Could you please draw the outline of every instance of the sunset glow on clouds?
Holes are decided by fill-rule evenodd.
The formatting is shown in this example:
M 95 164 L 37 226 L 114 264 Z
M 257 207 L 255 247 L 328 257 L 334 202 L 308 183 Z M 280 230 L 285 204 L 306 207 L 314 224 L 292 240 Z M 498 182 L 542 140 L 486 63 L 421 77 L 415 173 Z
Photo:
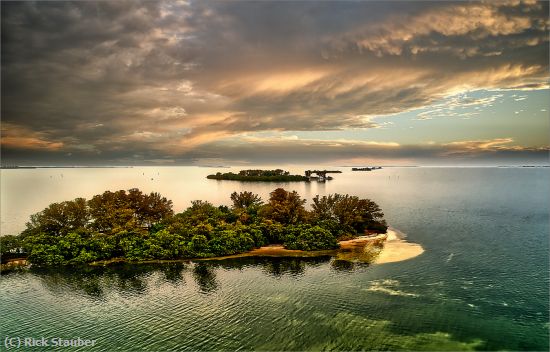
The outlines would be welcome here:
M 194 2 L 96 2 L 2 2 L 2 162 L 45 165 L 150 164 L 182 164 L 319 163 L 323 164 L 385 162 L 389 164 L 548 164 L 549 115 L 548 60 L 548 2 L 524 1 L 472 2 Z

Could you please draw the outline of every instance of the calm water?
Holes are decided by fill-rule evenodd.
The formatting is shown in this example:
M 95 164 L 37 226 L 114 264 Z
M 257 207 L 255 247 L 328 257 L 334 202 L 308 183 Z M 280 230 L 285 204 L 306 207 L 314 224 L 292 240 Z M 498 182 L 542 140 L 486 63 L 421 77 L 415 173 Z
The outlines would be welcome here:
M 252 350 L 349 350 L 372 349 L 454 350 L 471 349 L 494 350 L 549 350 L 549 250 L 550 170 L 517 168 L 389 168 L 373 172 L 345 172 L 326 184 L 286 184 L 286 188 L 295 189 L 307 198 L 333 192 L 348 193 L 371 198 L 381 205 L 390 224 L 408 235 L 408 240 L 422 244 L 426 253 L 409 261 L 371 266 L 352 265 L 323 258 L 312 260 L 250 258 L 230 261 L 185 263 L 164 265 L 129 265 L 83 270 L 57 270 L 14 273 L 0 278 L 1 336 L 40 337 L 86 338 L 98 340 L 95 350 Z M 172 168 L 2 170 L 2 234 L 16 233 L 22 229 L 29 215 L 54 202 L 81 196 L 89 197 L 102 191 L 138 187 L 145 191 L 157 191 L 173 200 L 177 211 L 184 209 L 193 198 L 228 204 L 229 194 L 235 190 L 253 190 L 264 197 L 279 184 L 254 184 L 209 180 L 203 178 L 216 169 Z

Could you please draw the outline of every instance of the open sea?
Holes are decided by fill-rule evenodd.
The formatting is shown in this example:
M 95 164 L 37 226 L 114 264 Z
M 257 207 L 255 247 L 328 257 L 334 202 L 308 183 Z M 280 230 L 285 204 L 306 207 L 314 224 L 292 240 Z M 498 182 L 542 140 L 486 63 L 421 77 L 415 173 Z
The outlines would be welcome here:
M 403 262 L 367 265 L 342 262 L 328 258 L 246 258 L 218 261 L 163 264 L 119 265 L 98 268 L 33 270 L 8 274 L 0 277 L 0 350 L 4 350 L 5 337 L 96 339 L 94 347 L 58 348 L 67 351 L 286 350 L 549 350 L 549 250 L 550 168 L 387 168 L 370 172 L 353 172 L 346 168 L 327 183 L 248 183 L 206 180 L 207 174 L 241 169 L 185 167 L 135 167 L 131 168 L 49 169 L 1 170 L 1 231 L 3 235 L 19 233 L 32 213 L 40 211 L 51 203 L 82 197 L 88 198 L 103 191 L 136 188 L 146 192 L 155 191 L 174 201 L 174 211 L 183 211 L 194 198 L 229 205 L 232 191 L 250 190 L 267 199 L 269 192 L 278 187 L 295 190 L 309 200 L 317 194 L 344 193 L 370 198 L 379 204 L 391 226 L 406 234 L 408 241 L 421 244 L 426 252 L 417 257 Z M 35 347 L 21 350 L 50 350 L 54 348 Z M 294 173 L 303 173 L 304 168 L 288 168 Z

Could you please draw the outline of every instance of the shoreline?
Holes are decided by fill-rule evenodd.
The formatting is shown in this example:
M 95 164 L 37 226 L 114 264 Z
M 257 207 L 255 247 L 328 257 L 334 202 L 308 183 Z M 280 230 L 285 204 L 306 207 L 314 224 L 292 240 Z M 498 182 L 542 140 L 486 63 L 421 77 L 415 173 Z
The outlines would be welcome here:
M 95 266 L 105 266 L 118 263 L 141 264 L 151 264 L 174 263 L 197 261 L 216 261 L 248 257 L 282 257 L 307 258 L 328 256 L 333 257 L 337 260 L 343 260 L 353 262 L 360 262 L 372 264 L 381 264 L 398 262 L 408 260 L 421 255 L 424 251 L 423 247 L 419 244 L 406 241 L 406 235 L 390 226 L 385 234 L 375 234 L 360 236 L 350 240 L 339 241 L 340 248 L 327 250 L 309 251 L 285 249 L 282 245 L 272 245 L 260 247 L 247 252 L 232 255 L 204 258 L 163 259 L 136 261 L 129 261 L 123 258 L 116 258 L 91 262 L 84 265 Z M 28 267 L 26 260 L 19 259 L 16 263 L 9 262 L 2 265 L 2 272 L 8 272 L 17 268 Z
M 274 257 L 307 258 L 328 256 L 333 257 L 337 260 L 343 260 L 355 262 L 361 262 L 373 264 L 381 264 L 397 262 L 408 260 L 416 257 L 424 253 L 424 249 L 420 244 L 409 242 L 405 239 L 405 234 L 393 228 L 389 227 L 385 234 L 375 234 L 360 236 L 350 240 L 339 241 L 340 248 L 327 250 L 308 251 L 287 249 L 280 245 L 272 245 L 259 247 L 247 252 L 224 256 L 201 258 L 194 258 L 163 260 L 150 260 L 135 262 L 128 261 L 121 258 L 114 258 L 109 260 L 93 262 L 88 264 L 94 266 L 107 265 L 117 263 L 141 263 L 145 264 L 158 263 L 188 262 L 195 261 L 217 261 L 248 257 Z
M 387 234 L 378 234 L 376 235 L 368 235 L 362 236 L 349 240 L 339 241 L 340 248 L 325 250 L 308 251 L 287 249 L 280 245 L 272 245 L 256 248 L 248 252 L 225 256 L 205 258 L 193 259 L 198 261 L 219 260 L 247 257 L 301 257 L 306 258 L 328 256 L 337 257 L 337 259 L 344 259 L 343 254 L 351 253 L 352 254 L 358 255 L 365 250 L 367 246 L 382 246 Z

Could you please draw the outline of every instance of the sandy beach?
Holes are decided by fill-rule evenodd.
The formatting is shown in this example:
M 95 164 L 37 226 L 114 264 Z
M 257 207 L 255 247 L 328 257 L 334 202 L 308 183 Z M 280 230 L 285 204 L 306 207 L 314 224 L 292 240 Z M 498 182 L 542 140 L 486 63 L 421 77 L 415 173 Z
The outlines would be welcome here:
M 420 255 L 425 251 L 422 246 L 418 244 L 409 242 L 404 239 L 405 235 L 402 233 L 392 228 L 389 228 L 386 235 L 386 240 L 384 244 L 384 248 L 375 260 L 374 263 L 379 264 L 397 262 L 411 259 Z

